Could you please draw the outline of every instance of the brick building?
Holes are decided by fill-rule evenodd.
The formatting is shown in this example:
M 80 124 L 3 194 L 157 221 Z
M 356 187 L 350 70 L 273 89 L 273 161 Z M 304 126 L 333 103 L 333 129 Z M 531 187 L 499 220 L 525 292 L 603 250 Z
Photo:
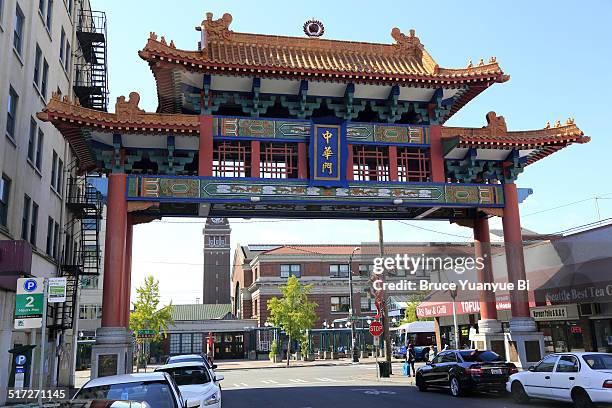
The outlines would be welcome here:
M 372 259 L 378 255 L 378 246 L 375 244 L 361 245 L 238 245 L 235 251 L 232 272 L 232 312 L 238 317 L 256 319 L 258 327 L 263 327 L 268 318 L 267 301 L 273 297 L 281 295 L 281 287 L 290 275 L 296 275 L 303 284 L 314 284 L 309 298 L 318 304 L 316 311 L 319 316 L 314 328 L 320 328 L 325 321 L 329 322 L 346 317 L 349 309 L 349 259 L 353 275 L 355 316 L 375 314 L 374 300 L 371 294 Z M 473 255 L 474 249 L 472 244 L 456 243 L 401 244 L 391 243 L 385 245 L 385 252 L 390 255 L 397 254 L 459 256 Z M 397 270 L 394 275 L 388 277 L 388 281 L 413 280 L 430 279 L 430 275 L 438 271 L 427 269 L 419 269 L 413 274 L 405 270 Z M 410 300 L 415 293 L 397 291 L 390 294 L 392 304 L 401 310 L 401 304 Z

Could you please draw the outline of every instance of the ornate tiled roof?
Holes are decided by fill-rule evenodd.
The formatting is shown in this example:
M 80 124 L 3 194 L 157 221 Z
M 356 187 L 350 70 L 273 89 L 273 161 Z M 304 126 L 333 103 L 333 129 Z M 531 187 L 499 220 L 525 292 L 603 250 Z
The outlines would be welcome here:
M 78 99 L 71 101 L 66 95 L 62 98 L 55 92 L 44 110 L 36 115 L 39 120 L 51 122 L 58 128 L 69 142 L 80 161 L 79 168 L 83 171 L 89 170 L 95 166 L 96 162 L 88 143 L 88 139 L 81 133 L 83 128 L 98 130 L 106 132 L 155 133 L 167 133 L 199 135 L 199 118 L 195 115 L 148 113 L 138 107 L 140 97 L 138 93 L 132 92 L 127 100 L 123 95 L 118 98 L 115 107 L 115 114 L 86 108 L 80 105 Z
M 433 85 L 451 84 L 484 80 L 492 82 L 502 82 L 508 79 L 493 57 L 486 63 L 482 59 L 478 64 L 459 69 L 440 68 L 423 46 L 413 30 L 407 35 L 394 28 L 391 33 L 395 43 L 385 44 L 280 36 L 240 33 L 229 30 L 232 17 L 227 13 L 220 19 L 212 21 L 212 13 L 208 13 L 207 17 L 197 29 L 204 31 L 205 43 L 200 51 L 187 51 L 177 49 L 173 42 L 168 43 L 164 37 L 159 38 L 152 32 L 145 48 L 138 54 L 148 62 L 162 61 L 182 65 L 190 69 L 221 71 L 238 74 L 250 73 L 329 78 L 340 78 L 381 82 L 419 82 Z
M 188 321 L 211 320 L 218 320 L 226 318 L 231 314 L 231 304 L 182 304 L 177 305 L 173 305 L 171 313 L 174 321 Z
M 520 131 L 508 131 L 504 117 L 498 115 L 494 112 L 489 112 L 486 116 L 488 125 L 481 128 L 453 127 L 442 127 L 442 137 L 446 139 L 456 139 L 456 146 L 462 148 L 496 148 L 509 149 L 513 148 L 528 149 L 536 149 L 535 153 L 529 156 L 528 165 L 563 148 L 574 143 L 585 143 L 591 140 L 576 126 L 572 118 L 568 119 L 564 125 L 559 120 L 552 126 L 548 122 L 543 129 Z

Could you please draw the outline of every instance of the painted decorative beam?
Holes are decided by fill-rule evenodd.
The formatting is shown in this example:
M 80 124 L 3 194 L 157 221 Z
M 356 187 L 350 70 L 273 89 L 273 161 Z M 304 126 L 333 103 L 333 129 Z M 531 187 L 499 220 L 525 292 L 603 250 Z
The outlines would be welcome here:
M 325 98 L 326 106 L 335 112 L 336 117 L 346 120 L 352 120 L 357 118 L 358 114 L 364 110 L 367 105 L 367 101 L 363 100 L 355 101 L 354 97 L 355 87 L 353 83 L 348 83 L 345 89 L 345 94 L 341 103 L 331 98 Z
M 370 102 L 371 109 L 378 114 L 379 119 L 388 123 L 394 123 L 399 120 L 403 114 L 409 111 L 410 107 L 410 102 L 400 101 L 399 100 L 400 89 L 398 85 L 394 85 L 391 90 L 387 99 L 384 103 L 380 104 L 380 102 L 372 100 Z
M 349 183 L 347 187 L 336 187 L 328 188 L 312 186 L 302 180 L 284 180 L 224 179 L 207 177 L 130 176 L 128 182 L 128 200 L 148 200 L 170 202 L 252 203 L 305 204 L 390 205 L 405 207 L 415 206 L 464 207 L 503 207 L 504 202 L 502 185 L 497 184 L 475 185 L 471 184 L 419 183 L 363 183 L 355 182 Z
M 213 92 L 211 88 L 211 75 L 204 75 L 201 96 L 201 101 L 198 103 L 192 103 L 196 106 L 200 106 L 200 114 L 209 115 L 215 112 L 217 112 L 221 105 L 227 102 L 228 98 L 226 94 Z
M 262 114 L 265 114 L 269 108 L 275 104 L 276 100 L 276 95 L 268 95 L 262 96 L 260 92 L 261 88 L 261 79 L 256 77 L 257 78 L 253 78 L 252 87 L 252 91 L 250 95 L 246 95 L 235 93 L 233 95 L 234 102 L 240 105 L 244 113 L 253 117 L 258 117 Z

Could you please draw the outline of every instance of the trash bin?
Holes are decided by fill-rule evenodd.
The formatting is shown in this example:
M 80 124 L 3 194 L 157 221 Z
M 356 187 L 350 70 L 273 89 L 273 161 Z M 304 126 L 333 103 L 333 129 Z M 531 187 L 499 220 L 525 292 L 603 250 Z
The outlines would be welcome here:
M 380 377 L 383 378 L 387 378 L 390 376 L 391 372 L 391 363 L 386 361 L 384 361 L 378 363 L 379 373 Z

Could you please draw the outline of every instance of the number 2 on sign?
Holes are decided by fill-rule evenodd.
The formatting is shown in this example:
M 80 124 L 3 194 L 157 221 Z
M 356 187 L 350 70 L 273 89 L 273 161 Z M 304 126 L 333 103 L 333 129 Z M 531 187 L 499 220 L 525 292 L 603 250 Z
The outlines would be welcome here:
M 25 306 L 29 308 L 34 307 L 34 297 L 32 296 L 27 296 L 26 299 L 27 300 Z

